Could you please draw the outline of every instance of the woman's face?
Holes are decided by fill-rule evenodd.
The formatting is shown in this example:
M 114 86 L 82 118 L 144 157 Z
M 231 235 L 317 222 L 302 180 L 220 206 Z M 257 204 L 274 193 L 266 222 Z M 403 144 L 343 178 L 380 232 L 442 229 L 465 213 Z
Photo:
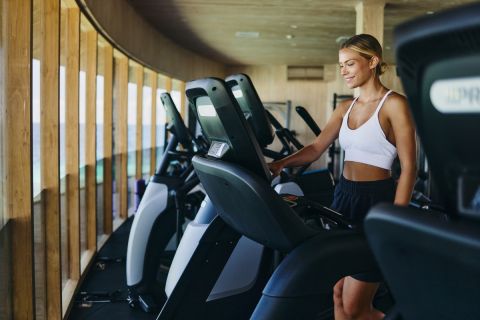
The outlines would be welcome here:
M 369 78 L 373 76 L 373 71 L 371 67 L 371 60 L 368 60 L 355 51 L 348 48 L 344 48 L 339 50 L 339 58 L 340 72 L 346 83 L 349 88 L 355 88 L 360 86 L 364 84 Z

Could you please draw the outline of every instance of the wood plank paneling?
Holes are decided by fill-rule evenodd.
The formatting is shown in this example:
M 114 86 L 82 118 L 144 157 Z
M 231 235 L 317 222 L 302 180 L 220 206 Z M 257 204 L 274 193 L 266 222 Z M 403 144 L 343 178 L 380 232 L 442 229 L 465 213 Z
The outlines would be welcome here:
M 395 91 L 401 94 L 405 94 L 401 80 L 398 76 L 396 72 L 396 65 L 388 65 L 387 68 L 384 73 L 380 78 L 382 82 L 386 87 Z
M 96 236 L 96 159 L 96 92 L 97 60 L 97 31 L 87 31 L 86 36 L 86 124 L 85 128 L 86 134 L 85 142 L 86 160 L 86 191 L 87 225 L 87 249 L 95 252 L 97 243 Z
M 357 3 L 355 7 L 356 11 L 356 34 L 361 34 L 365 33 L 373 35 L 379 42 L 381 46 L 383 46 L 384 28 L 384 14 L 385 0 L 364 0 Z M 360 92 L 360 88 L 354 88 L 354 96 L 359 96 Z
M 128 58 L 124 57 L 119 57 L 115 59 L 115 70 L 114 74 L 115 78 L 114 82 L 115 88 L 114 92 L 117 114 L 115 127 L 117 130 L 115 140 L 118 147 L 115 155 L 118 159 L 118 165 L 116 168 L 116 183 L 119 196 L 119 217 L 125 220 L 128 216 L 128 211 L 127 200 L 128 196 L 127 181 L 127 160 L 128 144 L 127 137 L 128 131 L 127 127 L 128 111 Z
M 182 117 L 186 124 L 188 123 L 188 117 L 187 119 L 188 113 L 188 111 L 186 107 L 186 97 L 185 93 L 186 87 L 186 83 L 182 81 L 180 81 L 178 85 L 178 89 L 180 93 L 180 112 L 182 116 Z
M 245 73 L 250 76 L 262 101 L 266 102 L 269 101 L 285 101 L 287 98 L 286 94 L 287 78 L 287 67 L 284 65 L 276 66 L 273 65 L 269 66 L 259 66 L 237 67 L 233 67 L 226 69 L 229 75 L 241 72 L 241 73 Z
M 32 1 L 5 1 L 2 14 L 7 13 L 4 17 L 5 37 L 6 46 L 3 66 L 4 76 L 5 99 L 0 108 L 6 108 L 1 112 L 5 117 L 5 143 L 4 150 L 6 155 L 5 162 L 5 201 L 4 205 L 5 211 L 10 219 L 12 240 L 16 248 L 12 252 L 12 290 L 13 294 L 12 311 L 14 319 L 34 319 L 33 252 L 32 184 L 31 139 L 31 58 L 32 51 L 31 40 L 32 8 Z M 22 17 L 22 23 L 18 23 L 18 17 Z
M 141 15 L 161 32 L 185 48 L 200 53 L 213 60 L 228 65 L 305 65 L 312 66 L 336 63 L 336 38 L 343 36 L 352 36 L 355 32 L 355 5 L 362 0 L 297 0 L 293 1 L 277 0 L 261 0 L 227 1 L 209 0 L 177 0 L 173 1 L 141 0 L 127 1 Z M 385 9 L 385 44 L 393 49 L 393 28 L 404 21 L 425 15 L 430 11 L 436 12 L 462 4 L 477 0 L 388 0 Z M 393 54 L 395 50 L 388 50 L 386 57 L 387 63 L 395 63 Z M 89 2 L 100 6 L 99 1 L 89 0 Z M 237 32 L 246 32 L 246 36 L 237 35 Z M 255 34 L 247 32 L 258 32 L 258 37 L 254 38 Z M 378 19 L 374 14 L 370 19 Z M 366 4 L 372 0 L 363 0 Z M 288 33 L 293 37 L 287 38 Z
M 171 77 L 166 77 L 165 82 L 165 88 L 166 92 L 170 93 L 172 90 L 173 82 Z
M 79 80 L 79 67 L 80 59 L 79 55 L 80 45 L 80 14 L 78 8 L 68 8 L 66 16 L 66 26 L 67 30 L 66 35 L 66 89 L 66 110 L 65 116 L 68 121 L 66 121 L 66 152 L 65 156 L 66 162 L 66 193 L 68 224 L 68 242 L 69 268 L 68 277 L 73 280 L 80 280 L 80 206 L 79 183 Z
M 383 47 L 384 31 L 384 16 L 385 0 L 364 0 L 358 2 L 355 7 L 356 13 L 356 34 L 367 33 L 373 35 L 379 42 Z
M 103 47 L 104 53 L 104 130 L 103 135 L 104 139 L 103 148 L 104 160 L 103 185 L 104 229 L 104 233 L 108 235 L 112 233 L 112 213 L 113 211 L 112 202 L 113 188 L 112 190 L 113 178 L 112 164 L 113 148 L 113 115 L 112 110 L 113 96 L 113 49 L 111 45 L 107 44 Z
M 151 72 L 151 78 L 152 96 L 151 101 L 152 105 L 151 122 L 151 151 L 150 156 L 151 154 L 150 165 L 150 176 L 154 175 L 156 170 L 156 152 L 157 140 L 156 142 L 157 134 L 156 135 L 157 126 L 156 122 L 157 116 L 157 112 L 156 108 L 157 108 L 156 102 L 157 96 L 157 80 L 158 78 L 156 72 Z
M 142 149 L 143 121 L 143 91 L 144 71 L 142 66 L 134 66 L 135 74 L 135 79 L 137 91 L 136 102 L 136 143 L 135 147 L 136 161 L 136 170 L 135 177 L 137 180 L 142 178 Z
M 41 173 L 42 205 L 42 212 L 45 218 L 45 257 L 46 268 L 46 313 L 48 319 L 60 319 L 62 315 L 61 298 L 61 271 L 60 248 L 60 192 L 59 169 L 59 71 L 60 29 L 60 2 L 56 0 L 45 0 L 39 3 L 40 19 L 40 29 L 41 39 L 40 43 L 41 71 L 40 77 L 41 89 L 41 101 L 40 105 L 41 111 Z
M 131 57 L 154 70 L 184 80 L 208 76 L 224 77 L 224 65 L 187 50 L 182 47 L 177 45 L 174 41 L 160 33 L 130 5 L 130 1 L 122 0 L 104 0 L 100 1 L 82 0 L 80 1 L 85 4 L 87 14 L 91 14 L 92 20 L 97 22 L 98 29 L 103 31 L 105 37 L 109 39 Z M 124 26 L 133 26 L 127 28 Z

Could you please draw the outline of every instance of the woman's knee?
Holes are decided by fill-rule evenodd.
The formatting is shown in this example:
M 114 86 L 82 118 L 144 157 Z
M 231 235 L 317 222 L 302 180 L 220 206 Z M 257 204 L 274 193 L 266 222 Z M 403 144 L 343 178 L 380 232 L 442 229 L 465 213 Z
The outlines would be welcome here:
M 365 306 L 362 302 L 355 299 L 351 299 L 346 298 L 342 299 L 343 310 L 345 314 L 348 318 L 355 319 L 359 318 L 360 317 L 364 314 L 369 312 L 369 306 Z
M 343 294 L 343 290 L 344 278 L 342 278 L 336 283 L 333 289 L 333 296 L 334 304 L 337 305 L 342 305 Z
M 372 310 L 372 301 L 375 293 L 378 287 L 378 283 L 367 283 L 356 280 L 353 278 L 348 278 L 348 282 L 346 280 L 343 288 L 342 298 L 343 310 L 348 317 L 353 319 L 360 318 L 366 314 L 369 314 Z

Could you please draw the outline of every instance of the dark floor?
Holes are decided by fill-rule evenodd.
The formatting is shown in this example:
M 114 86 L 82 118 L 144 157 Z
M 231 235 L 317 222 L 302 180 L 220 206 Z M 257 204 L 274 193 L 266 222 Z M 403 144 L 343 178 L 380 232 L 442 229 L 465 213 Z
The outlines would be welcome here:
M 120 320 L 129 319 L 148 320 L 157 318 L 155 314 L 147 314 L 139 309 L 133 309 L 126 303 L 127 289 L 125 275 L 126 270 L 125 261 L 129 233 L 133 220 L 133 216 L 114 232 L 98 254 L 83 283 L 76 298 L 68 319 L 73 320 L 89 320 L 99 319 L 104 320 L 113 319 Z M 109 294 L 115 298 L 118 302 L 98 303 L 81 303 L 81 292 L 94 293 L 101 293 L 100 297 L 104 294 Z M 109 261 L 103 262 L 101 257 L 120 258 L 121 262 Z
M 126 255 L 129 233 L 133 220 L 133 216 L 114 232 L 98 254 L 85 279 L 80 289 L 68 318 L 71 320 L 94 320 L 98 319 L 105 320 L 113 319 L 118 320 L 132 319 L 139 320 L 148 320 L 156 318 L 157 314 L 148 314 L 139 309 L 134 309 L 129 306 L 125 299 L 127 295 L 127 289 L 125 276 L 126 268 L 124 259 Z M 82 303 L 81 292 L 96 293 L 111 293 L 118 300 L 117 302 L 101 303 Z M 379 293 L 376 303 L 377 308 L 384 311 L 389 310 L 393 303 L 389 294 L 382 288 Z M 333 319 L 332 309 L 330 309 L 319 315 L 318 319 Z M 102 261 L 102 257 L 121 258 L 119 262 L 106 262 Z

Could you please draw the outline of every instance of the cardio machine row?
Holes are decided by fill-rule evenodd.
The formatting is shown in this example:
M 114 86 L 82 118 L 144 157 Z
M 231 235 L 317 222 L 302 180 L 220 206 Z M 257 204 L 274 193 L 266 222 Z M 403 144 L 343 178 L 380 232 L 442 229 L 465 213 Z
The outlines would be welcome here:
M 377 267 L 364 234 L 346 224 L 333 212 L 320 209 L 318 214 L 340 226 L 329 230 L 311 227 L 273 190 L 260 143 L 227 82 L 220 79 L 210 78 L 188 82 L 186 94 L 196 113 L 205 135 L 211 144 L 206 154 L 193 156 L 192 164 L 208 197 L 199 213 L 187 227 L 170 268 L 165 289 L 167 298 L 157 319 L 217 318 L 222 319 L 312 319 L 326 316 L 331 303 L 331 289 L 336 280 L 346 275 L 370 271 Z M 478 5 L 416 22 L 399 29 L 399 52 L 405 60 L 399 59 L 402 80 L 412 105 L 421 106 L 412 111 L 417 120 L 419 132 L 432 165 L 433 174 L 440 180 L 439 189 L 446 199 L 446 215 L 455 219 L 454 223 L 442 215 L 428 214 L 409 208 L 395 208 L 383 205 L 374 208 L 365 221 L 368 238 L 396 302 L 395 310 L 388 315 L 392 319 L 402 316 L 407 319 L 441 317 L 453 310 L 461 311 L 465 319 L 479 314 L 476 304 L 469 302 L 468 294 L 475 296 L 471 289 L 461 292 L 460 287 L 470 281 L 477 281 L 478 259 L 469 259 L 467 264 L 447 248 L 455 248 L 473 256 L 479 255 L 471 243 L 480 243 L 478 235 L 472 231 L 478 229 L 476 197 L 466 201 L 462 191 L 475 195 L 478 152 L 463 152 L 464 157 L 439 157 L 446 144 L 430 137 L 441 135 L 439 124 L 450 123 L 458 129 L 457 139 L 480 136 L 474 134 L 479 119 L 472 113 L 467 124 L 461 125 L 460 118 L 438 113 L 429 97 L 422 100 L 417 88 L 429 88 L 437 79 L 448 78 L 455 66 L 455 77 L 476 76 L 470 62 L 479 57 L 471 48 L 477 48 L 472 41 L 458 49 L 458 45 L 442 46 L 441 55 L 411 59 L 420 46 L 441 46 L 433 39 L 441 35 L 455 43 L 455 36 L 464 32 L 478 34 L 480 27 L 468 12 L 480 10 Z M 460 281 L 444 284 L 425 301 L 425 290 L 417 286 L 415 291 L 409 290 L 402 274 L 408 272 L 410 281 L 431 285 L 444 272 L 453 273 L 456 267 L 465 272 L 457 275 Z M 422 255 L 397 256 L 403 252 L 411 253 L 418 249 L 413 247 L 420 239 L 439 240 L 449 244 L 442 249 L 421 246 Z M 452 288 L 459 296 L 448 302 L 462 308 L 438 308 L 435 299 L 445 299 Z M 453 35 L 448 38 L 442 22 L 462 18 L 463 23 L 449 26 Z M 448 256 L 450 263 L 430 268 L 439 260 L 445 261 Z M 420 265 L 421 269 L 398 267 L 403 264 Z M 274 251 L 286 256 L 280 261 L 275 260 Z M 429 124 L 422 122 L 426 113 L 431 115 Z M 453 170 L 447 173 L 442 169 L 446 163 Z M 431 29 L 429 35 L 414 30 Z M 422 86 L 411 86 L 419 81 Z M 410 298 L 418 294 L 418 299 Z
M 166 110 L 169 126 L 170 138 L 157 173 L 150 181 L 136 213 L 130 233 L 126 260 L 127 266 L 127 284 L 129 289 L 128 300 L 132 307 L 139 307 L 148 312 L 153 311 L 163 304 L 166 298 L 164 276 L 159 276 L 159 272 L 165 272 L 170 266 L 172 257 L 180 243 L 184 226 L 195 217 L 191 215 L 186 220 L 182 210 L 188 202 L 188 195 L 194 190 L 203 195 L 205 193 L 195 174 L 192 170 L 191 159 L 194 154 L 206 154 L 210 140 L 208 136 L 196 137 L 184 124 L 168 93 L 163 93 L 161 99 Z M 241 107 L 244 116 L 255 133 L 255 137 L 264 155 L 273 159 L 279 159 L 303 147 L 289 130 L 282 127 L 264 107 L 258 96 L 252 83 L 248 76 L 241 74 L 227 78 L 226 82 L 236 101 Z M 325 170 L 307 176 L 302 174 L 305 168 L 297 174 L 282 177 L 282 181 L 277 180 L 273 182 L 279 192 L 287 192 L 307 197 L 326 204 L 332 200 L 333 183 L 330 174 Z M 186 229 L 187 237 L 181 250 L 177 251 L 178 256 L 182 256 L 182 249 L 191 254 L 192 250 L 187 240 L 193 233 L 198 238 L 217 212 L 209 205 L 204 205 L 194 223 L 201 221 L 202 228 L 188 225 Z M 183 158 L 186 169 L 178 175 L 167 174 L 169 165 L 173 160 L 177 161 L 179 152 Z M 313 205 L 295 201 L 295 207 L 314 220 L 317 216 L 311 214 Z M 267 148 L 275 138 L 275 132 L 283 148 L 277 152 Z M 313 127 L 317 126 L 306 111 L 300 107 L 296 108 L 304 113 L 302 117 Z M 178 151 L 178 146 L 182 146 L 184 151 Z M 314 180 L 317 186 L 311 185 Z M 318 189 L 319 182 L 323 187 Z M 191 112 L 196 116 L 195 109 Z M 172 268 L 177 268 L 175 262 Z M 274 133 L 271 122 L 275 128 Z

